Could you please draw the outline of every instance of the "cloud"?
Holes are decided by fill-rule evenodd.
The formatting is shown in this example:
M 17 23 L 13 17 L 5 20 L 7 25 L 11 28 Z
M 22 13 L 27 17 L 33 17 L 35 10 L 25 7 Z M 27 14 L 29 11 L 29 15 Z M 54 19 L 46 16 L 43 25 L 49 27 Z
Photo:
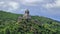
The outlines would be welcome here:
M 1 9 L 11 11 L 13 10 L 16 10 L 20 7 L 18 2 L 12 1 L 0 1 L 0 10 L 3 10 Z
M 20 0 L 20 3 L 24 4 L 22 5 L 31 6 L 40 6 L 45 5 L 45 4 L 54 2 L 56 0 Z
M 59 8 L 60 6 L 60 0 L 54 0 L 56 1 L 52 3 L 48 3 L 44 5 L 42 5 L 46 8 Z
M 60 7 L 60 0 L 57 0 L 55 1 L 56 5 L 55 3 L 56 7 Z
M 19 8 L 19 4 L 15 2 L 9 2 L 8 5 L 12 7 L 14 9 L 15 9 Z
M 6 3 L 2 1 L 1 3 L 0 1 L 0 7 L 3 7 L 1 6 L 5 7 L 4 3 Z
M 4 4 L 4 2 L 0 2 L 0 6 L 2 4 Z
M 39 3 L 43 2 L 43 0 L 20 0 L 21 3 L 25 5 L 31 6 L 32 5 L 33 6 L 38 4 Z
M 43 5 L 44 8 L 48 10 L 46 11 L 48 14 L 49 16 L 49 14 L 55 16 L 56 15 L 60 15 L 60 0 L 56 0 L 52 3 L 48 3 Z

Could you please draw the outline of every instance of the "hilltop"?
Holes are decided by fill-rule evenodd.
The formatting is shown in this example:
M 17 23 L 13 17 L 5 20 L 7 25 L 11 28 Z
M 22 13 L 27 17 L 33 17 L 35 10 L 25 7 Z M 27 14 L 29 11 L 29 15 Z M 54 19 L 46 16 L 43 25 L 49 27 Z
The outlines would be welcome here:
M 60 22 L 52 19 L 40 16 L 31 16 L 31 20 L 28 21 L 28 22 L 25 20 L 24 19 L 22 20 L 18 23 L 17 21 L 19 16 L 24 16 L 21 14 L 15 14 L 3 11 L 0 11 L 0 34 L 60 34 Z

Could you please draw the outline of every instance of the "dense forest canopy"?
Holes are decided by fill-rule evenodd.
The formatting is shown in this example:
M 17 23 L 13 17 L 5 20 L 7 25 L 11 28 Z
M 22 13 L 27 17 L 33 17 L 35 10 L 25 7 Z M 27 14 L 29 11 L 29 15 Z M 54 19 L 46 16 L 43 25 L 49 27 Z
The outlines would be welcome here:
M 30 16 L 32 17 L 30 21 L 29 19 L 28 23 L 26 20 L 21 20 L 18 24 L 17 20 L 19 16 L 22 16 L 22 14 L 15 14 L 7 12 L 1 11 L 0 12 L 0 34 L 60 34 L 60 22 L 49 18 L 38 16 Z

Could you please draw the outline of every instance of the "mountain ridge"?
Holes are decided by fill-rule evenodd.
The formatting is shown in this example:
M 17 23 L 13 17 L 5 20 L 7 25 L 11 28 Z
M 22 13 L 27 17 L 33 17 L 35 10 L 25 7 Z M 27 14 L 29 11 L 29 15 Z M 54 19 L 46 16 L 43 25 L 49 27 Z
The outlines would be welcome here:
M 8 12 L 1 10 L 0 9 L 0 13 L 2 13 L 13 14 L 22 16 L 24 14 L 17 14 L 9 12 Z M 46 17 L 34 15 L 33 16 L 31 15 L 33 17 L 40 17 L 52 20 L 59 22 L 60 22 L 60 21 L 59 21 Z

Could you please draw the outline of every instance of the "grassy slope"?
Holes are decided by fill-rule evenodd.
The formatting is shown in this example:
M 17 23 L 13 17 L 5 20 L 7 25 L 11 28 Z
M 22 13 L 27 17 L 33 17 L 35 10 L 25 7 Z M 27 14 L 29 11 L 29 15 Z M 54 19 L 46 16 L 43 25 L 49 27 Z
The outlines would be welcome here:
M 49 18 L 42 17 L 36 16 L 32 16 L 32 18 L 33 20 L 28 21 L 30 22 L 26 22 L 26 20 L 22 20 L 19 24 L 15 24 L 17 23 L 18 16 L 23 16 L 19 14 L 15 14 L 4 12 L 5 11 L 0 11 L 0 33 L 3 33 L 4 34 L 4 31 L 6 33 L 10 32 L 11 34 L 14 33 L 19 33 L 23 32 L 25 34 L 26 32 L 29 33 L 34 34 L 31 32 L 35 32 L 33 33 L 38 32 L 37 34 L 41 33 L 45 34 L 44 33 L 48 34 L 48 33 L 52 34 L 57 33 L 55 34 L 60 34 L 59 31 L 60 33 L 60 23 L 57 21 L 53 20 Z M 36 24 L 37 22 L 35 24 L 35 21 L 32 21 L 34 20 L 38 21 L 38 24 Z M 42 24 L 43 25 L 40 24 L 41 22 Z M 9 31 L 6 31 L 7 30 Z

